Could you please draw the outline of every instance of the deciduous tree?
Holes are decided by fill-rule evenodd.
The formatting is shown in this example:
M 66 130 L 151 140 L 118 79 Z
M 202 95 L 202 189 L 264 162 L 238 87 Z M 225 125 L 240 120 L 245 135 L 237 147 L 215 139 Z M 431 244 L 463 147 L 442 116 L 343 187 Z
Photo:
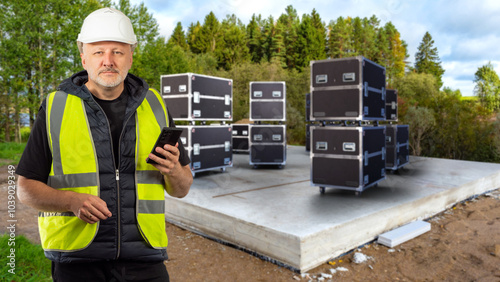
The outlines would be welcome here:
M 498 111 L 500 108 L 500 80 L 498 74 L 495 72 L 494 67 L 491 62 L 487 62 L 489 63 L 479 68 L 478 69 L 475 74 L 474 83 L 476 84 L 474 90 L 474 94 L 479 97 L 479 99 L 483 106 L 492 111 Z

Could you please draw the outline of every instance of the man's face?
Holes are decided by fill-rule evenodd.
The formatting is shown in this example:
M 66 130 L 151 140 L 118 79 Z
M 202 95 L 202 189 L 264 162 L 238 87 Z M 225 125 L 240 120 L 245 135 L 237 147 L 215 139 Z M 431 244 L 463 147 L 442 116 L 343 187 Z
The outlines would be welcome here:
M 110 41 L 103 41 L 105 42 L 87 43 L 83 45 L 83 53 L 81 54 L 82 64 L 85 70 L 87 70 L 89 77 L 89 82 L 100 88 L 114 88 L 122 83 L 126 77 L 132 65 L 132 53 L 130 44 Z

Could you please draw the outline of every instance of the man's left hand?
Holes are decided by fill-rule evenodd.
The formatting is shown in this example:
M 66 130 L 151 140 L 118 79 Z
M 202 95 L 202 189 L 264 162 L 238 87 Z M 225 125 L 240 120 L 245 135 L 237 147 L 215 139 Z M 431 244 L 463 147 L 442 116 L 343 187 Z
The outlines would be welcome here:
M 171 175 L 174 170 L 178 167 L 180 167 L 179 163 L 179 159 L 180 153 L 178 147 L 178 142 L 175 147 L 167 144 L 162 148 L 156 146 L 155 151 L 165 157 L 165 159 L 159 157 L 153 154 L 149 154 L 149 158 L 158 164 L 153 164 L 164 176 Z

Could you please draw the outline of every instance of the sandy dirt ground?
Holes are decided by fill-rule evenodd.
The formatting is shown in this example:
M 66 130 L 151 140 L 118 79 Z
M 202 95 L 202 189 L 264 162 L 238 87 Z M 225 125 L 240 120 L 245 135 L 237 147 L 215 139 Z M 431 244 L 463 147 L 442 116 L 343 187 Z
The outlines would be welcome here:
M 169 239 L 169 260 L 165 262 L 172 281 L 496 281 L 500 281 L 500 189 L 463 202 L 427 220 L 431 225 L 431 231 L 395 247 L 391 248 L 372 242 L 332 260 L 304 273 L 299 273 L 261 258 L 250 253 L 206 238 L 168 223 L 166 228 Z M 37 227 L 37 212 L 16 200 L 15 210 L 16 228 L 16 235 L 24 235 L 36 244 L 40 242 Z M 2 227 L 0 233 L 5 233 L 9 212 L 7 203 L 9 191 L 8 175 L 10 169 L 6 166 L 0 168 L 0 220 Z

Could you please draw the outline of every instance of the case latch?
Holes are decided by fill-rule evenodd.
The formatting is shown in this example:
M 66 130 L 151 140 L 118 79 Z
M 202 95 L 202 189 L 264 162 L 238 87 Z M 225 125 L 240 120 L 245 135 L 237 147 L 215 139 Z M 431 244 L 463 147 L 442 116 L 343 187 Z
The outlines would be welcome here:
M 355 73 L 353 72 L 349 72 L 351 73 L 343 73 L 343 82 L 354 82 L 355 80 Z
M 321 75 L 316 75 L 316 79 L 315 79 L 317 84 L 324 84 L 328 82 L 328 75 L 326 74 L 319 74 Z
M 328 148 L 328 142 L 320 141 L 321 142 L 316 142 L 316 150 L 321 151 L 326 151 Z

